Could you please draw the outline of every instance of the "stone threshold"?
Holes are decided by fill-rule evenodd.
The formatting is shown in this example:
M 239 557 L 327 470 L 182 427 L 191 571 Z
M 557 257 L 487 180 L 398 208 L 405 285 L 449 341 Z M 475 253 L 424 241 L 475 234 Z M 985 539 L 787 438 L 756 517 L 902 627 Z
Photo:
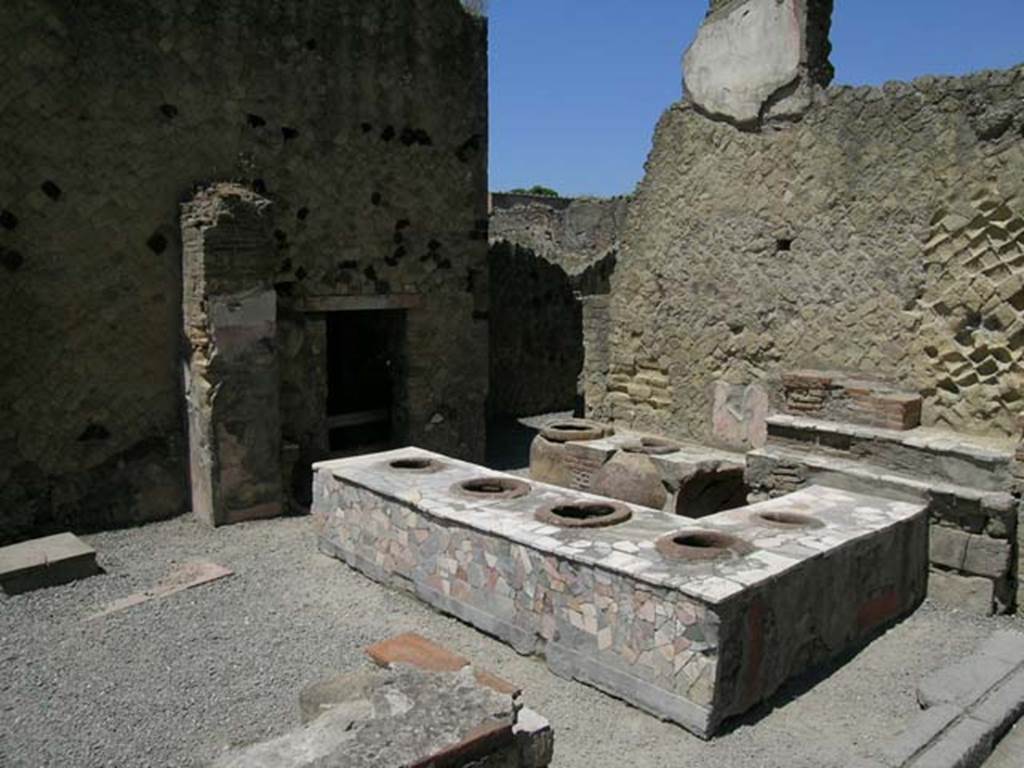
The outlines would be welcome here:
M 1024 713 L 1024 634 L 1002 630 L 994 634 L 969 657 L 926 677 L 918 686 L 918 700 L 925 709 L 901 732 L 882 746 L 878 754 L 858 761 L 853 765 L 857 768 L 976 768 L 983 765 L 999 741 Z

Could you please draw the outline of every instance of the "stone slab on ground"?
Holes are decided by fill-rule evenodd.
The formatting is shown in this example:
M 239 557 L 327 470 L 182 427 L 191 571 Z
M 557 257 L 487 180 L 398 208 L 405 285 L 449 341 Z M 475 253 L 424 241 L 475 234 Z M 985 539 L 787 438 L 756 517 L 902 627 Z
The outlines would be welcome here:
M 177 566 L 155 586 L 145 590 L 111 602 L 98 611 L 85 618 L 87 621 L 96 619 L 125 610 L 148 601 L 162 598 L 214 581 L 233 575 L 233 571 L 215 563 L 209 562 L 191 562 Z
M 925 709 L 899 734 L 880 748 L 877 762 L 864 762 L 890 768 L 976 768 L 984 763 L 1005 733 L 1024 714 L 1024 634 L 1006 631 L 996 633 L 981 644 L 971 656 L 927 676 L 918 687 L 918 698 Z
M 72 533 L 66 532 L 0 548 L 0 586 L 6 594 L 16 594 L 40 588 L 60 585 L 99 573 L 100 569 L 96 561 L 96 551 Z
M 387 668 L 400 664 L 410 665 L 426 671 L 441 672 L 454 672 L 470 665 L 470 661 L 431 641 L 415 633 L 404 633 L 369 646 L 366 650 L 371 659 L 380 666 Z M 474 668 L 474 673 L 478 682 L 505 694 L 516 695 L 521 692 L 517 686 L 480 668 Z
M 470 668 L 454 672 L 428 672 L 403 664 L 395 669 L 358 673 L 334 684 L 334 691 L 345 698 L 298 729 L 277 738 L 229 752 L 215 762 L 216 768 L 298 768 L 306 766 L 358 768 L 381 768 L 436 765 L 455 766 L 472 765 L 515 768 L 520 765 L 514 732 L 518 706 L 514 697 L 478 684 Z
M 937 671 L 923 679 L 918 688 L 918 700 L 924 708 L 945 704 L 953 704 L 964 708 L 972 706 L 1012 673 L 1024 665 L 1024 634 L 1012 632 L 1001 632 L 995 634 L 981 645 L 977 652 L 957 663 Z

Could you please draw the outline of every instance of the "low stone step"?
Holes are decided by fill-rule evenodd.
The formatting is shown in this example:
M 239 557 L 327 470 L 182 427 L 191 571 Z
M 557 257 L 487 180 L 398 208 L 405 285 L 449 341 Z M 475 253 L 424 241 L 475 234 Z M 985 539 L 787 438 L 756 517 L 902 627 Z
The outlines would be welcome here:
M 982 644 L 976 652 L 949 667 L 932 673 L 920 685 L 918 695 L 924 710 L 911 720 L 899 734 L 875 746 L 877 755 L 851 762 L 858 768 L 976 768 L 980 766 L 1022 766 L 1021 762 L 1005 762 L 1004 758 L 1022 755 L 1018 738 L 1014 734 L 1004 739 L 1005 746 L 992 755 L 994 748 L 1024 712 L 1024 635 L 1006 631 L 996 633 Z
M 993 492 L 1009 492 L 1013 486 L 1012 464 L 1015 447 L 1014 441 L 997 439 L 987 440 L 931 428 L 920 428 L 904 431 L 788 415 L 774 415 L 767 419 L 768 445 L 795 451 L 806 451 L 865 462 L 895 473 Z
M 95 550 L 71 533 L 62 533 L 0 548 L 0 586 L 6 594 L 15 594 L 40 588 L 60 585 L 99 573 Z
M 986 520 L 977 520 L 979 533 L 983 530 L 987 521 L 993 518 L 1007 521 L 1015 516 L 1016 508 L 1013 496 L 1006 492 L 985 489 L 899 471 L 864 461 L 832 454 L 796 449 L 787 445 L 770 444 L 747 453 L 747 482 L 755 496 L 772 497 L 791 492 L 811 482 L 812 476 L 814 483 L 863 492 L 886 490 L 886 495 L 909 500 L 929 499 L 932 503 L 932 513 L 941 517 L 945 515 L 962 524 L 972 517 L 982 517 Z

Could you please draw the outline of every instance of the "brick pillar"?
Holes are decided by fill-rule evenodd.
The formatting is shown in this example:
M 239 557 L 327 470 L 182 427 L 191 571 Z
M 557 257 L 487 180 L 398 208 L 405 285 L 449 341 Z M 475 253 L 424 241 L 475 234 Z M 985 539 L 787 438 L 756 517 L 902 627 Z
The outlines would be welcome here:
M 220 183 L 200 190 L 192 200 L 182 205 L 181 224 L 183 247 L 183 308 L 186 342 L 185 383 L 188 417 L 192 509 L 198 517 L 213 526 L 279 515 L 282 510 L 278 363 L 276 347 L 276 294 L 271 281 L 274 270 L 274 252 L 269 201 L 239 185 Z

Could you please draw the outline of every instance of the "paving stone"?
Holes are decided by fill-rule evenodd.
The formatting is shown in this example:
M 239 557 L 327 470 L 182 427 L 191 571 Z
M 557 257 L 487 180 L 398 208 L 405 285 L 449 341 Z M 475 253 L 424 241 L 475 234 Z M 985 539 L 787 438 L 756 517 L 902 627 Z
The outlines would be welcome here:
M 995 633 L 983 643 L 979 650 L 980 654 L 1024 666 L 1024 633 L 1004 630 Z
M 929 571 L 928 596 L 939 604 L 977 614 L 987 615 L 993 613 L 994 603 L 994 586 L 992 580 L 982 577 L 965 576 L 956 573 L 934 570 Z
M 890 768 L 976 768 L 987 758 L 993 746 L 1024 711 L 1024 634 L 1002 630 L 987 638 L 970 657 L 927 676 L 918 687 L 918 699 L 927 709 L 913 719 L 906 729 L 882 748 L 882 761 Z
M 932 745 L 907 764 L 908 768 L 978 768 L 991 752 L 994 742 L 991 727 L 987 724 L 969 717 L 964 717 L 941 734 Z
M 60 585 L 99 573 L 95 550 L 73 534 L 68 532 L 23 542 L 0 548 L 0 585 L 7 594 L 15 594 L 41 588 Z
M 1002 682 L 971 710 L 971 716 L 977 719 L 990 724 L 1000 733 L 1024 715 L 1024 669 L 1018 668 L 1016 672 Z
M 914 717 L 903 731 L 885 745 L 881 751 L 881 760 L 891 768 L 900 768 L 905 765 L 916 755 L 922 752 L 947 728 L 962 714 L 963 710 L 959 707 L 951 705 L 939 705 L 926 710 Z
M 919 684 L 917 694 L 919 702 L 925 707 L 932 707 L 942 704 L 954 704 L 962 709 L 971 706 L 1012 672 L 1017 665 L 1000 659 L 976 654 L 930 675 Z

